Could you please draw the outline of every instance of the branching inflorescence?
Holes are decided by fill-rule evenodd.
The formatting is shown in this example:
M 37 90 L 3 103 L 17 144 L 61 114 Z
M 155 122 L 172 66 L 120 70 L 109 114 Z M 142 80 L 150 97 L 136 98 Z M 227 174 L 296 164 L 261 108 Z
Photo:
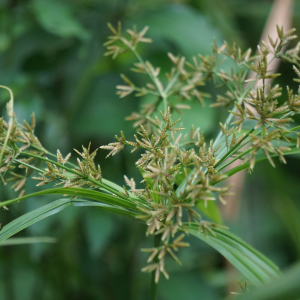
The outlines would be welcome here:
M 184 56 L 168 54 L 172 65 L 171 70 L 162 77 L 159 68 L 142 59 L 136 49 L 139 43 L 150 43 L 150 39 L 145 37 L 148 27 L 139 32 L 134 28 L 128 31 L 128 38 L 122 33 L 120 23 L 117 29 L 109 24 L 112 35 L 106 44 L 108 52 L 114 58 L 127 51 L 133 52 L 138 61 L 131 70 L 145 75 L 145 86 L 138 86 L 122 74 L 125 84 L 117 86 L 117 93 L 121 98 L 134 93 L 137 97 L 148 95 L 153 96 L 153 101 L 145 105 L 140 112 L 134 112 L 127 119 L 133 121 L 137 132 L 133 139 L 127 139 L 122 131 L 120 136 L 115 136 L 117 141 L 101 147 L 110 151 L 107 157 L 115 155 L 127 146 L 140 153 L 140 157 L 136 163 L 143 177 L 144 188 L 137 190 L 135 180 L 125 177 L 126 186 L 117 188 L 102 177 L 101 168 L 95 165 L 94 160 L 97 150 L 90 154 L 90 145 L 81 153 L 76 150 L 80 157 L 75 165 L 69 162 L 70 153 L 64 159 L 59 150 L 53 155 L 43 148 L 34 133 L 35 121 L 33 114 L 31 125 L 24 121 L 24 125 L 19 124 L 14 115 L 11 128 L 1 117 L 0 122 L 0 148 L 3 158 L 0 162 L 0 175 L 4 184 L 7 173 L 13 174 L 13 188 L 21 193 L 16 201 L 24 199 L 25 185 L 28 177 L 35 173 L 32 178 L 38 181 L 38 186 L 53 182 L 66 188 L 82 188 L 99 190 L 103 193 L 117 198 L 125 203 L 123 210 L 141 220 L 147 225 L 146 235 L 160 236 L 160 244 L 155 247 L 141 250 L 150 253 L 148 264 L 142 271 L 155 272 L 155 281 L 158 282 L 161 273 L 169 277 L 165 269 L 165 256 L 169 255 L 180 263 L 175 253 L 179 248 L 190 246 L 183 239 L 188 233 L 188 225 L 192 223 L 198 226 L 200 233 L 214 235 L 214 228 L 224 226 L 203 220 L 201 214 L 205 212 L 206 207 L 217 200 L 226 205 L 226 197 L 231 196 L 230 187 L 222 183 L 230 174 L 234 174 L 235 170 L 223 173 L 222 170 L 238 159 L 245 160 L 236 171 L 248 168 L 253 169 L 257 159 L 267 159 L 274 166 L 273 156 L 278 156 L 281 161 L 286 163 L 284 155 L 294 153 L 300 144 L 300 127 L 292 127 L 293 115 L 300 113 L 300 87 L 297 95 L 288 87 L 285 95 L 286 100 L 283 104 L 278 101 L 283 89 L 277 84 L 266 87 L 266 80 L 278 77 L 281 74 L 273 74 L 268 68 L 270 61 L 266 57 L 272 53 L 272 59 L 281 59 L 293 64 L 293 69 L 298 77 L 295 81 L 300 82 L 300 70 L 299 43 L 292 49 L 283 52 L 283 47 L 292 39 L 296 38 L 293 29 L 286 33 L 278 27 L 278 37 L 275 42 L 269 37 L 270 47 L 263 41 L 256 54 L 251 57 L 251 49 L 244 52 L 234 44 L 230 47 L 226 42 L 220 48 L 214 43 L 211 56 L 200 55 L 188 63 Z M 174 121 L 170 118 L 173 112 L 191 108 L 188 103 L 196 99 L 203 107 L 210 95 L 204 92 L 202 87 L 208 82 L 226 87 L 225 95 L 218 95 L 215 102 L 210 103 L 212 107 L 223 107 L 230 110 L 227 120 L 220 124 L 220 132 L 214 140 L 206 141 L 200 129 L 192 127 L 189 135 L 182 135 L 178 120 Z M 234 66 L 228 71 L 221 69 L 223 58 L 232 59 Z M 11 170 L 16 167 L 25 168 L 25 174 Z M 251 71 L 251 78 L 247 79 Z M 120 209 L 121 204 L 115 208 Z

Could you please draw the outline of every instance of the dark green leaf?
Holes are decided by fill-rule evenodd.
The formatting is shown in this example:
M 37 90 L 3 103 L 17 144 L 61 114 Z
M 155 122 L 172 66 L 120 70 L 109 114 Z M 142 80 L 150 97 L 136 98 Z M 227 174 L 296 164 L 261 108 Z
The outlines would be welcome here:
M 75 206 L 98 206 L 106 210 L 123 215 L 128 217 L 135 218 L 136 214 L 126 210 L 120 207 L 116 207 L 109 205 L 101 203 L 91 201 L 79 200 L 81 199 L 72 200 L 69 198 L 64 199 L 60 199 L 28 213 L 16 219 L 5 226 L 3 228 L 0 232 L 0 243 L 8 238 L 13 235 L 35 223 L 51 215 L 59 212 L 71 204 Z
M 33 1 L 32 6 L 33 11 L 38 21 L 43 28 L 53 34 L 63 37 L 71 37 L 75 36 L 81 39 L 85 39 L 88 38 L 88 33 L 81 25 L 72 15 L 71 6 L 67 2 L 54 0 L 50 1 L 44 0 Z
M 93 201 L 90 201 L 77 199 L 72 201 L 72 204 L 77 207 L 88 206 L 96 206 L 100 207 L 105 210 L 122 215 L 127 216 L 125 217 L 135 218 L 138 214 L 135 213 L 131 211 L 129 211 L 121 207 L 113 206 L 106 204 Z
M 235 174 L 244 169 L 245 169 L 249 168 L 250 164 L 249 162 L 246 162 L 226 172 L 225 175 L 227 175 L 229 177 Z M 284 151 L 283 154 L 286 155 L 299 154 L 300 152 L 300 148 L 293 148 L 289 151 Z M 255 160 L 256 163 L 266 160 L 268 158 L 264 155 L 258 156 Z M 277 155 L 275 154 L 270 154 L 271 157 L 277 157 Z
M 0 232 L 0 242 L 5 240 L 24 229 L 37 222 L 47 217 L 57 213 L 61 211 L 71 204 L 71 200 L 68 198 L 64 199 L 60 199 L 28 213 L 16 219 L 5 226 L 3 228 Z
M 271 283 L 265 286 L 255 290 L 251 291 L 250 292 L 239 296 L 234 299 L 239 300 L 298 300 L 300 297 L 300 286 L 299 282 L 300 274 L 300 265 L 299 263 L 286 272 L 283 276 Z
M 26 195 L 22 197 L 6 201 L 1 203 L 1 206 L 6 205 L 22 200 L 32 197 L 37 196 L 51 194 L 69 195 L 85 197 L 91 199 L 104 203 L 111 205 L 117 205 L 126 208 L 136 209 L 136 205 L 134 201 L 130 198 L 127 200 L 108 194 L 100 192 L 93 190 L 81 188 L 54 188 L 30 194 Z
M 154 183 L 152 179 L 148 177 L 144 177 L 145 173 L 145 171 L 141 168 L 139 168 L 139 170 L 145 181 L 147 185 L 147 186 L 150 190 L 150 194 L 152 199 L 155 203 L 159 203 L 160 199 L 160 198 L 159 194 L 158 194 L 152 191 L 156 190 L 154 188 Z
M 258 286 L 270 281 L 274 278 L 278 277 L 279 273 L 278 267 L 258 251 L 242 240 L 227 230 L 221 229 L 213 229 L 215 236 L 208 233 L 209 238 L 205 237 L 204 233 L 198 232 L 198 226 L 194 224 L 189 225 L 185 224 L 189 233 L 195 236 L 211 246 L 221 254 L 237 269 L 244 275 L 246 279 L 250 281 L 253 285 Z
M 4 241 L 0 242 L 0 246 L 5 246 L 20 245 L 38 243 L 55 243 L 57 240 L 55 238 L 49 237 L 26 237 L 22 238 L 10 238 Z
M 206 208 L 205 205 L 204 201 L 202 201 L 197 204 L 197 208 L 208 217 L 213 221 L 220 224 L 223 222 L 217 205 L 216 201 L 208 201 L 207 204 Z

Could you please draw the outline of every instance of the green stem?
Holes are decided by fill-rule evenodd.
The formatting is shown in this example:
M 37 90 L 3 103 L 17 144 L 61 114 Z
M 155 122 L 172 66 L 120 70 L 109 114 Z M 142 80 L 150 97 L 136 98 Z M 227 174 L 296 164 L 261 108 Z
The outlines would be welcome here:
M 237 151 L 242 147 L 246 144 L 243 144 L 240 148 L 239 146 L 243 143 L 241 142 L 245 141 L 248 137 L 255 129 L 254 128 L 248 132 L 242 139 L 241 141 L 234 146 L 224 155 L 222 157 L 215 166 L 216 167 L 218 166 L 224 161 Z
M 164 91 L 162 87 L 159 83 L 158 80 L 158 79 L 150 73 L 146 64 L 142 58 L 137 51 L 133 48 L 127 45 L 134 54 L 141 64 L 142 64 L 148 75 L 155 85 L 159 93 L 163 100 L 164 110 L 165 114 L 167 113 L 168 107 L 168 102 L 167 100 L 168 96 L 168 92 L 176 82 L 179 75 L 179 73 L 178 73 L 175 75 L 174 76 L 165 89 Z
M 153 271 L 151 275 L 151 287 L 150 296 L 150 300 L 157 300 L 158 292 L 158 283 L 155 282 L 155 271 Z M 161 235 L 159 234 L 154 236 L 154 246 L 155 248 L 159 247 L 161 240 Z M 157 256 L 154 260 L 154 263 L 158 263 L 158 257 Z
M 45 171 L 36 167 L 26 163 L 15 158 L 13 160 L 17 163 L 18 163 L 24 166 L 40 173 L 45 173 Z
M 10 100 L 7 105 L 7 111 L 9 119 L 8 128 L 6 134 L 6 135 L 2 148 L 0 155 L 0 164 L 1 164 L 5 149 L 8 142 L 13 125 L 13 121 L 14 113 L 13 109 L 14 105 L 14 100 L 12 91 L 8 87 L 0 85 L 0 89 L 1 88 L 8 90 L 10 94 Z
M 52 160 L 30 153 L 26 152 L 22 152 L 22 154 L 36 158 L 44 161 L 49 162 L 76 175 L 83 177 L 84 177 L 88 180 L 114 194 L 119 196 L 121 198 L 127 200 L 127 198 L 123 195 L 114 189 L 104 184 L 103 183 L 92 178 L 87 176 L 85 176 L 79 172 L 78 172 L 75 170 L 60 164 Z
M 239 97 L 238 101 L 239 105 L 243 100 L 243 99 L 255 84 L 256 82 L 257 81 L 252 81 L 245 90 L 243 94 Z M 222 136 L 222 131 L 220 130 L 218 135 L 216 139 L 214 141 L 214 147 L 218 146 L 218 143 Z M 231 112 L 225 122 L 225 124 L 227 123 L 229 124 L 232 119 L 234 115 Z M 268 65 L 275 59 L 275 55 L 269 62 Z M 229 88 L 230 85 L 226 83 L 223 81 L 228 88 Z M 236 107 L 234 107 L 233 110 L 234 112 L 236 109 Z M 256 77 L 258 77 L 257 74 Z M 234 93 L 233 93 L 234 95 L 236 94 Z
M 252 151 L 251 147 L 250 149 L 247 150 L 238 155 L 231 160 L 227 163 L 222 166 L 218 169 L 216 169 L 218 172 L 230 165 L 235 161 L 239 159 L 240 158 L 241 158 L 248 153 Z
M 230 177 L 239 172 L 250 167 L 250 163 L 249 161 L 231 169 L 225 173 L 223 174 L 227 176 L 227 178 Z M 293 149 L 286 151 L 282 151 L 283 155 L 289 155 L 298 154 L 300 153 L 300 149 L 296 148 L 291 148 Z M 268 158 L 264 155 L 260 155 L 262 156 L 258 156 L 255 160 L 256 163 L 266 160 Z M 278 155 L 274 153 L 275 154 L 270 154 L 270 157 L 278 157 Z M 215 182 L 211 185 L 215 185 L 220 182 L 224 180 L 225 178 L 217 182 Z M 236 157 L 236 159 L 240 158 L 241 157 Z M 249 150 L 245 151 L 246 152 Z
M 166 87 L 164 91 L 164 92 L 166 96 L 167 97 L 171 95 L 172 94 L 168 94 L 171 88 L 173 87 L 177 80 L 180 74 L 181 73 L 177 72 L 170 81 Z
M 128 198 L 124 196 L 121 193 L 117 192 L 123 189 L 116 184 L 112 183 L 104 178 L 101 179 L 101 182 L 93 180 L 92 178 L 88 177 L 86 177 L 87 180 L 91 180 L 94 183 L 101 187 L 100 191 L 101 190 L 109 191 L 113 194 L 118 196 L 124 200 L 128 201 Z M 61 165 L 54 161 L 41 157 L 35 155 L 34 157 L 50 162 L 75 174 L 84 177 L 81 173 L 76 172 L 74 169 L 67 168 L 66 166 Z M 15 158 L 14 161 L 29 168 L 30 169 L 37 171 L 37 172 L 42 174 L 46 172 L 45 170 L 37 168 L 38 167 L 33 166 Z M 145 206 L 143 207 L 149 208 L 149 207 L 148 203 L 143 203 L 145 202 L 137 197 L 137 196 L 130 192 L 128 192 L 130 196 L 130 199 L 135 201 L 139 203 L 140 206 Z M 21 154 L 29 154 L 25 152 L 24 152 Z M 75 167 L 76 169 L 76 165 L 71 165 Z M 21 200 L 18 197 L 17 200 Z M 57 180 L 62 180 L 58 178 Z M 0 205 L 0 207 L 2 206 L 4 205 Z M 109 185 L 114 185 L 112 186 Z
M 251 89 L 255 83 L 255 81 L 249 85 L 239 99 L 238 103 L 240 104 L 243 100 L 244 98 Z M 221 138 L 223 134 L 223 133 L 221 129 L 217 137 L 214 141 L 214 147 L 216 147 L 218 145 L 219 141 Z M 234 115 L 231 113 L 230 112 L 225 122 L 225 124 L 228 123 L 228 125 L 231 121 Z M 236 109 L 236 107 L 234 107 L 233 110 L 234 112 Z
M 166 114 L 168 110 L 168 105 L 167 98 L 165 95 L 163 98 L 164 110 L 165 114 Z

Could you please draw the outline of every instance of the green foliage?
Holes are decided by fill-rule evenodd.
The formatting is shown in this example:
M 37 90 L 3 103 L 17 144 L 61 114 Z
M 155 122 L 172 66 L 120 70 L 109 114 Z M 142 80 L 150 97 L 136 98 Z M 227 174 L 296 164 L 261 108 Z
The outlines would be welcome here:
M 19 245 L 29 244 L 36 243 L 56 243 L 57 241 L 56 239 L 47 237 L 34 237 L 30 238 L 13 238 L 7 239 L 1 242 L 0 241 L 0 246 L 4 246 Z
M 50 1 L 41 0 L 43 1 L 33 1 L 31 5 L 33 11 L 37 18 L 37 20 L 40 24 L 45 30 L 62 37 L 77 37 L 83 40 L 89 38 L 88 32 L 80 25 L 72 15 L 72 6 L 66 2 L 54 1 L 48 2 Z
M 203 237 L 203 234 L 199 233 L 196 226 L 192 224 L 193 225 L 187 225 L 189 233 L 204 241 L 223 255 L 229 261 L 250 281 L 256 286 L 260 286 L 270 281 L 275 278 L 279 277 L 279 271 L 277 266 L 252 247 L 233 234 L 226 230 L 220 229 L 213 229 L 213 234 L 209 234 L 209 238 Z
M 289 300 L 298 299 L 300 291 L 299 282 L 298 277 L 299 279 L 299 271 L 300 273 L 299 263 L 285 273 L 282 277 L 267 285 L 251 292 L 238 297 L 235 299 L 248 300 L 279 300 L 284 299 Z
M 70 199 L 66 198 L 67 199 L 63 199 L 57 200 L 47 205 L 32 212 L 26 214 L 3 227 L 1 231 L 0 241 L 2 242 L 3 241 L 20 231 L 29 226 L 43 219 L 59 212 L 64 209 L 69 205 L 72 203 Z

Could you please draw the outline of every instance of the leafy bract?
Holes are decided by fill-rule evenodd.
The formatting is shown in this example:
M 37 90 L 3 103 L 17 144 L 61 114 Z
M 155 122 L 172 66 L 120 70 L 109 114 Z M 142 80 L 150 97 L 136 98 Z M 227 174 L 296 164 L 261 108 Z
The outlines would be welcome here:
M 0 245 L 7 245 L 10 243 L 8 241 L 4 243 L 3 242 L 15 234 L 35 223 L 47 217 L 57 213 L 61 211 L 67 207 L 71 204 L 75 206 L 97 206 L 101 208 L 115 213 L 134 218 L 137 215 L 123 208 L 93 201 L 88 201 L 80 199 L 74 199 L 66 198 L 64 199 L 60 199 L 52 202 L 28 213 L 16 219 L 3 227 L 3 228 L 0 232 Z M 22 240 L 20 241 L 15 240 L 15 243 L 22 243 L 27 242 Z M 49 240 L 40 240 L 43 242 L 49 242 Z M 33 243 L 35 241 L 29 241 Z
M 44 243 L 55 243 L 56 241 L 56 239 L 51 237 L 23 237 L 21 238 L 10 238 L 4 241 L 0 242 L 0 246 L 8 246 L 23 245 L 27 244 Z
M 77 199 L 72 201 L 73 206 L 79 207 L 90 206 L 95 206 L 100 207 L 105 210 L 131 218 L 135 218 L 138 214 L 131 211 L 129 211 L 121 207 L 114 206 L 106 204 L 93 201 L 81 200 L 82 199 Z
M 221 254 L 238 270 L 255 286 L 259 286 L 270 281 L 274 278 L 278 277 L 280 273 L 277 266 L 268 259 L 265 256 L 245 242 L 227 230 L 217 228 L 213 229 L 215 236 L 208 233 L 208 238 L 206 238 L 204 234 L 198 231 L 198 226 L 194 224 L 189 225 L 185 224 L 189 233 L 200 239 L 215 249 Z
M 84 197 L 104 203 L 111 205 L 118 205 L 124 208 L 128 208 L 135 209 L 136 205 L 132 199 L 128 197 L 128 200 L 122 199 L 113 195 L 108 194 L 93 190 L 81 188 L 52 188 L 54 189 L 49 189 L 30 194 L 14 199 L 6 201 L 1 203 L 1 206 L 7 205 L 22 200 L 32 197 L 37 196 L 51 194 L 70 195 L 75 196 L 79 196 Z
M 229 177 L 237 173 L 242 170 L 246 169 L 250 167 L 250 162 L 248 161 L 244 163 L 234 168 L 233 168 L 225 173 L 225 175 L 227 175 Z M 300 148 L 291 148 L 291 150 L 287 151 L 284 152 L 284 155 L 288 155 L 299 154 L 300 152 Z M 265 155 L 261 155 L 256 158 L 256 162 L 260 162 L 266 160 L 267 158 L 267 156 Z M 276 157 L 279 155 L 275 154 L 270 154 L 270 157 Z
M 217 223 L 221 223 L 223 222 L 221 216 L 221 215 L 216 202 L 214 201 L 208 201 L 206 207 L 204 202 L 203 200 L 203 202 L 199 202 L 197 205 L 197 208 L 208 217 L 213 221 Z
M 64 199 L 60 199 L 55 201 L 42 207 L 25 214 L 6 225 L 3 228 L 0 232 L 0 242 L 5 240 L 24 229 L 37 222 L 47 217 L 57 213 L 61 211 L 70 205 L 72 201 L 68 198 Z
M 299 299 L 300 293 L 300 286 L 299 282 L 300 274 L 300 264 L 298 263 L 284 274 L 283 276 L 267 285 L 249 292 L 249 293 L 244 294 L 237 297 L 236 300 L 295 300 Z

